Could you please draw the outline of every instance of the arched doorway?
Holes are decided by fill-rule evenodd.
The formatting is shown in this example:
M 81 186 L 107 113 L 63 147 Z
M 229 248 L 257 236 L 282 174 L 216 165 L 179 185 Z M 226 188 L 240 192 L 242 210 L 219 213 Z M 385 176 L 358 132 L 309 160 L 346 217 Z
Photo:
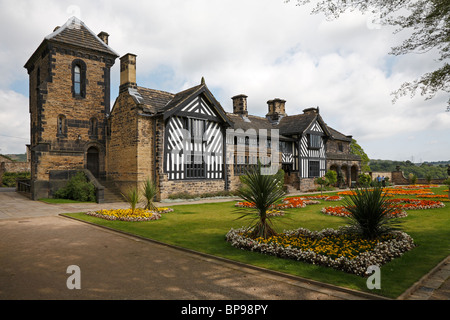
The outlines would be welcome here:
M 99 176 L 99 152 L 97 148 L 95 147 L 90 147 L 87 151 L 87 168 L 97 179 Z
M 358 180 L 358 167 L 355 165 L 354 164 L 351 168 L 351 183 L 352 187 L 357 185 Z
M 342 187 L 347 187 L 351 184 L 350 183 L 349 179 L 350 181 L 349 167 L 345 164 L 341 166 L 342 179 L 340 185 Z

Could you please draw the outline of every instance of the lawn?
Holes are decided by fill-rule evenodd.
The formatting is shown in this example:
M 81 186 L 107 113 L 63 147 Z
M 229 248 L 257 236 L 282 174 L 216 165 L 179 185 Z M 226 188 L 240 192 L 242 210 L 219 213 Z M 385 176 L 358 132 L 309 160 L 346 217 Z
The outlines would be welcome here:
M 407 210 L 408 216 L 404 218 L 397 218 L 403 220 L 402 229 L 412 237 L 417 247 L 381 267 L 381 289 L 368 290 L 365 278 L 333 269 L 296 261 L 284 259 L 234 248 L 225 240 L 225 236 L 230 229 L 249 225 L 249 220 L 241 220 L 234 201 L 229 202 L 182 205 L 173 205 L 174 212 L 162 214 L 161 219 L 155 221 L 139 222 L 110 221 L 86 215 L 82 213 L 72 213 L 67 215 L 76 218 L 165 243 L 265 268 L 348 288 L 380 295 L 391 298 L 396 298 L 450 254 L 450 202 L 445 202 L 446 206 L 442 208 L 421 210 Z M 320 201 L 320 204 L 308 205 L 304 208 L 286 209 L 284 216 L 272 218 L 277 231 L 296 229 L 300 227 L 319 231 L 326 228 L 337 228 L 347 224 L 348 218 L 326 215 L 321 212 L 322 207 L 340 205 L 342 201 L 334 202 Z M 434 194 L 444 194 L 444 187 L 432 188 Z M 415 198 L 414 195 L 396 195 L 395 198 Z

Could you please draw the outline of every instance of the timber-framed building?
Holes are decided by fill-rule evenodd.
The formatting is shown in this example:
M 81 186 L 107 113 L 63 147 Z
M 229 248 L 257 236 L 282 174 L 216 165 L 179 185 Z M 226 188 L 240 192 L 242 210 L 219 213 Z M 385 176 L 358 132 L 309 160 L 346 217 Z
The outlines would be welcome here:
M 285 111 L 286 101 L 279 98 L 268 100 L 266 117 L 248 115 L 247 96 L 242 94 L 232 97 L 232 112 L 226 111 L 208 88 L 203 78 L 197 86 L 175 93 L 142 87 L 136 83 L 137 55 L 129 53 L 120 56 L 109 45 L 107 32 L 93 33 L 80 19 L 72 18 L 47 36 L 25 65 L 29 75 L 31 140 L 29 146 L 31 157 L 31 193 L 33 199 L 51 197 L 54 191 L 63 185 L 74 172 L 84 170 L 97 187 L 99 203 L 105 200 L 104 195 L 108 189 L 124 190 L 131 186 L 137 187 L 148 178 L 155 181 L 159 189 L 158 199 L 163 199 L 174 193 L 185 192 L 197 194 L 236 189 L 240 186 L 239 177 L 249 167 L 261 159 L 261 147 L 265 145 L 264 154 L 285 171 L 285 182 L 291 190 L 309 191 L 317 187 L 313 181 L 330 170 L 338 172 L 341 182 L 347 186 L 356 181 L 360 168 L 361 158 L 349 152 L 352 137 L 341 133 L 325 124 L 317 108 L 308 108 L 298 115 L 287 115 Z M 112 107 L 110 103 L 110 69 L 120 57 L 120 80 L 119 93 Z

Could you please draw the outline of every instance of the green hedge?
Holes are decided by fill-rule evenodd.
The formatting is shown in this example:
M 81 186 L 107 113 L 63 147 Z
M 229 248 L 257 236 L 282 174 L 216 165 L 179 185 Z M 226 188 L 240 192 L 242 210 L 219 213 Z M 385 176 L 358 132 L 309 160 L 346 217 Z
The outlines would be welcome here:
M 65 187 L 59 189 L 54 193 L 53 197 L 59 199 L 68 199 L 85 202 L 90 201 L 96 201 L 95 186 L 90 182 L 88 180 L 86 176 L 83 172 L 78 172 L 75 176 L 71 178 Z
M 5 172 L 3 175 L 2 179 L 2 183 L 4 187 L 15 187 L 16 185 L 16 179 L 19 178 L 26 179 L 30 179 L 30 172 L 18 172 L 20 173 L 12 172 Z

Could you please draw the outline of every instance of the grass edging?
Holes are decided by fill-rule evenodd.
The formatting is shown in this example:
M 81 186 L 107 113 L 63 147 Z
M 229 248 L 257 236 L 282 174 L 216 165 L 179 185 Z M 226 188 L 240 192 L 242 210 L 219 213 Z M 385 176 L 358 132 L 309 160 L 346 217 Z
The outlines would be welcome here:
M 334 285 L 327 283 L 305 278 L 274 270 L 264 268 L 234 260 L 229 259 L 190 249 L 170 244 L 156 240 L 131 233 L 90 222 L 63 214 L 59 214 L 59 216 L 88 224 L 97 227 L 110 231 L 156 244 L 164 246 L 208 259 L 218 263 L 224 263 L 254 270 L 260 272 L 267 273 L 284 278 L 308 284 L 311 284 L 328 289 L 334 290 L 353 295 L 359 296 L 362 298 L 373 300 L 392 300 L 392 299 L 382 296 Z

